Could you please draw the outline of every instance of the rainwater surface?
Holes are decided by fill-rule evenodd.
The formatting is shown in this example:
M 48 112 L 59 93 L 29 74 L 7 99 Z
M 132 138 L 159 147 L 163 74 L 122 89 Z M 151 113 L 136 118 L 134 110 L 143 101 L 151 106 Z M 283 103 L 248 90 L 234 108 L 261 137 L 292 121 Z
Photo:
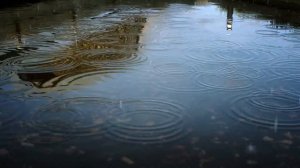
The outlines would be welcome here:
M 15 7 L 0 9 L 0 168 L 121 168 L 125 167 L 142 168 L 223 168 L 270 167 L 297 168 L 300 164 L 300 11 L 290 10 L 247 3 L 216 0 L 212 1 L 137 1 L 55 0 Z

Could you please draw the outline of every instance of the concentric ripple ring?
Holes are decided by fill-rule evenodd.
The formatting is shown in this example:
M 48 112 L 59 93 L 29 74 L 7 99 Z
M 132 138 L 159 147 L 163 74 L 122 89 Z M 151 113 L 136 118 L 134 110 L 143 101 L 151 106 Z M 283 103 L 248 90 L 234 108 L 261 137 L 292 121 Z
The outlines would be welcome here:
M 271 66 L 273 66 L 273 72 L 277 75 L 279 75 L 285 77 L 299 77 L 300 75 L 300 71 L 299 67 L 300 65 L 300 61 L 294 60 L 296 61 L 284 61 L 275 63 Z
M 45 133 L 54 135 L 78 137 L 76 136 L 86 136 L 101 135 L 106 131 L 107 127 L 107 121 L 116 105 L 117 104 L 102 98 L 72 98 L 60 101 L 56 101 L 41 108 L 32 114 L 31 120 L 28 125 L 32 128 L 38 130 L 39 133 Z
M 14 71 L 18 73 L 41 73 L 54 72 L 68 70 L 74 68 L 76 64 L 76 61 L 71 57 L 67 57 L 61 56 L 63 57 L 43 56 L 18 56 L 20 57 L 15 57 L 5 60 L 4 64 L 4 68 L 10 70 Z
M 259 126 L 277 129 L 300 129 L 300 113 L 299 96 L 294 95 L 287 93 L 279 92 L 281 93 L 266 93 L 256 93 L 252 95 L 240 98 L 236 100 L 232 103 L 232 107 L 229 113 L 231 117 L 239 121 Z
M 183 112 L 181 107 L 176 104 L 166 102 L 162 102 L 150 100 L 143 101 L 122 101 L 118 112 L 115 113 L 113 118 L 110 119 L 111 126 L 107 134 L 108 137 L 115 140 L 128 143 L 143 144 L 153 144 L 164 143 L 177 140 L 183 136 L 187 133 L 186 128 L 186 124 L 187 120 L 186 116 Z
M 221 74 L 223 75 L 217 74 L 219 75 L 213 74 L 200 74 L 196 79 L 199 84 L 205 86 L 209 88 L 227 90 L 236 90 L 245 89 L 251 87 L 253 84 L 253 82 L 251 78 L 244 75 L 234 74 Z
M 20 109 L 19 106 L 15 106 L 16 103 L 22 103 L 17 101 L 19 100 L 11 99 L 5 98 L 7 99 L 3 100 L 1 98 L 0 105 L 0 129 L 4 129 L 13 124 L 17 122 L 20 116 L 21 117 L 23 113 L 24 115 L 24 109 Z
M 134 65 L 142 62 L 146 60 L 146 57 L 142 57 L 144 56 L 134 53 L 127 52 L 123 49 L 93 49 L 88 51 L 82 52 L 80 54 L 82 57 L 85 64 L 95 66 L 99 66 L 105 68 L 119 68 L 126 67 L 129 65 Z

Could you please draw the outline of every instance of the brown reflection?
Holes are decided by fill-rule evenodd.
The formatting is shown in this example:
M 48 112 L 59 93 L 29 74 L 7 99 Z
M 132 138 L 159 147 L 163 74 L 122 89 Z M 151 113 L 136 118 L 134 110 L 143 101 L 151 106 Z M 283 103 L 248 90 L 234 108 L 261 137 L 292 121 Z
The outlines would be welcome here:
M 233 7 L 232 2 L 229 2 L 227 6 L 227 30 L 232 30 L 233 22 Z
M 139 16 L 133 16 L 126 19 L 118 25 L 108 28 L 103 31 L 89 34 L 89 35 L 79 38 L 73 45 L 68 47 L 65 51 L 59 52 L 64 54 L 61 60 L 57 60 L 53 61 L 47 65 L 43 64 L 42 66 L 50 67 L 59 65 L 64 63 L 66 57 L 70 57 L 76 66 L 70 69 L 64 70 L 55 70 L 52 72 L 42 72 L 18 73 L 19 78 L 22 80 L 32 82 L 37 88 L 49 88 L 57 86 L 58 83 L 68 78 L 70 80 L 75 80 L 86 74 L 93 73 L 107 73 L 126 69 L 130 64 L 126 65 L 126 62 L 132 58 L 130 56 L 135 54 L 138 50 L 139 36 L 143 28 L 146 21 L 146 18 Z M 117 64 L 114 66 L 105 67 L 105 63 L 109 64 L 114 61 L 125 62 L 123 65 Z M 75 16 L 74 20 L 76 20 Z

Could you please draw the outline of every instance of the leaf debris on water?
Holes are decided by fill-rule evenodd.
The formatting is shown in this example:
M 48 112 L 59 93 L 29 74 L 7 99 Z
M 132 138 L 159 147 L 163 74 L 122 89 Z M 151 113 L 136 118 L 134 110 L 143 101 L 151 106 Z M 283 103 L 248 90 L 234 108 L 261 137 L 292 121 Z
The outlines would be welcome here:
M 286 145 L 292 145 L 293 143 L 293 141 L 286 139 L 283 140 L 279 142 Z
M 25 147 L 34 147 L 34 144 L 26 142 L 21 142 L 21 145 Z
M 268 142 L 273 142 L 275 140 L 273 138 L 268 136 L 264 136 L 263 139 L 263 141 Z
M 135 162 L 131 159 L 125 156 L 124 155 L 121 159 L 123 162 L 129 165 L 133 165 Z
M 0 150 L 0 156 L 5 156 L 9 154 L 8 150 L 4 148 L 3 148 L 1 149 Z

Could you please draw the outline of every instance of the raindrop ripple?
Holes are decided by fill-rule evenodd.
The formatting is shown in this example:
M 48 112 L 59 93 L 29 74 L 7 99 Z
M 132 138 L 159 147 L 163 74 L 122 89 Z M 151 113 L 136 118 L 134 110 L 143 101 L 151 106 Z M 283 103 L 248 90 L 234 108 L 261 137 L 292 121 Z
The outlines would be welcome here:
M 61 101 L 57 101 L 42 107 L 32 114 L 31 120 L 28 125 L 32 128 L 36 130 L 41 134 L 49 134 L 55 136 L 69 136 L 73 137 L 86 136 L 91 136 L 102 135 L 106 130 L 108 126 L 107 121 L 111 115 L 110 113 L 115 106 L 115 104 L 110 101 L 100 98 L 72 98 L 70 99 L 66 99 Z
M 207 87 L 202 87 L 204 86 L 199 85 L 195 79 L 196 74 L 198 74 L 197 68 L 190 65 L 189 65 L 177 63 L 165 63 L 167 64 L 162 64 L 153 66 L 154 76 L 159 78 L 157 80 L 153 80 L 156 86 L 164 89 L 173 91 L 178 92 L 195 92 L 207 90 Z M 163 80 L 161 79 L 163 76 Z
M 300 75 L 300 61 L 296 60 L 294 61 L 287 61 L 277 62 L 272 65 L 272 69 L 275 74 L 284 77 L 299 77 Z
M 233 101 L 231 110 L 228 114 L 233 118 L 241 122 L 248 123 L 248 124 L 260 126 L 268 128 L 279 129 L 300 129 L 300 111 L 299 96 L 294 95 L 287 93 L 280 92 L 278 93 L 269 93 L 259 92 L 246 97 L 242 97 Z
M 74 68 L 76 66 L 76 62 L 74 58 L 70 57 L 60 56 L 62 57 L 44 56 L 37 56 L 31 55 L 33 56 L 28 56 L 22 57 L 24 56 L 15 57 L 8 59 L 4 62 L 4 68 L 8 70 L 16 71 L 18 73 L 40 73 L 55 72 L 67 70 Z
M 184 136 L 188 132 L 186 129 L 187 116 L 183 112 L 181 107 L 176 104 L 160 101 L 144 100 L 146 101 L 124 101 L 120 106 L 119 112 L 115 113 L 115 117 L 111 118 L 110 122 L 111 126 L 108 132 L 108 137 L 114 140 L 127 143 L 144 144 L 157 144 L 169 142 L 174 141 Z
M 5 129 L 10 126 L 16 123 L 21 118 L 22 114 L 26 113 L 25 112 L 24 109 L 20 109 L 21 105 L 20 106 L 16 106 L 17 103 L 21 104 L 21 102 L 17 100 L 13 99 L 10 99 L 6 98 L 5 100 L 1 100 L 0 103 L 0 129 Z
M 92 66 L 94 66 L 104 68 L 122 68 L 127 67 L 130 65 L 134 65 L 143 62 L 148 59 L 144 56 L 137 53 L 125 51 L 124 49 L 94 49 L 84 52 L 80 53 L 83 59 L 85 64 Z
M 197 76 L 197 79 L 196 79 L 199 84 L 209 88 L 225 90 L 232 90 L 230 91 L 237 90 L 246 89 L 250 87 L 254 84 L 254 82 L 251 78 L 247 76 L 234 73 L 230 74 L 201 74 Z

